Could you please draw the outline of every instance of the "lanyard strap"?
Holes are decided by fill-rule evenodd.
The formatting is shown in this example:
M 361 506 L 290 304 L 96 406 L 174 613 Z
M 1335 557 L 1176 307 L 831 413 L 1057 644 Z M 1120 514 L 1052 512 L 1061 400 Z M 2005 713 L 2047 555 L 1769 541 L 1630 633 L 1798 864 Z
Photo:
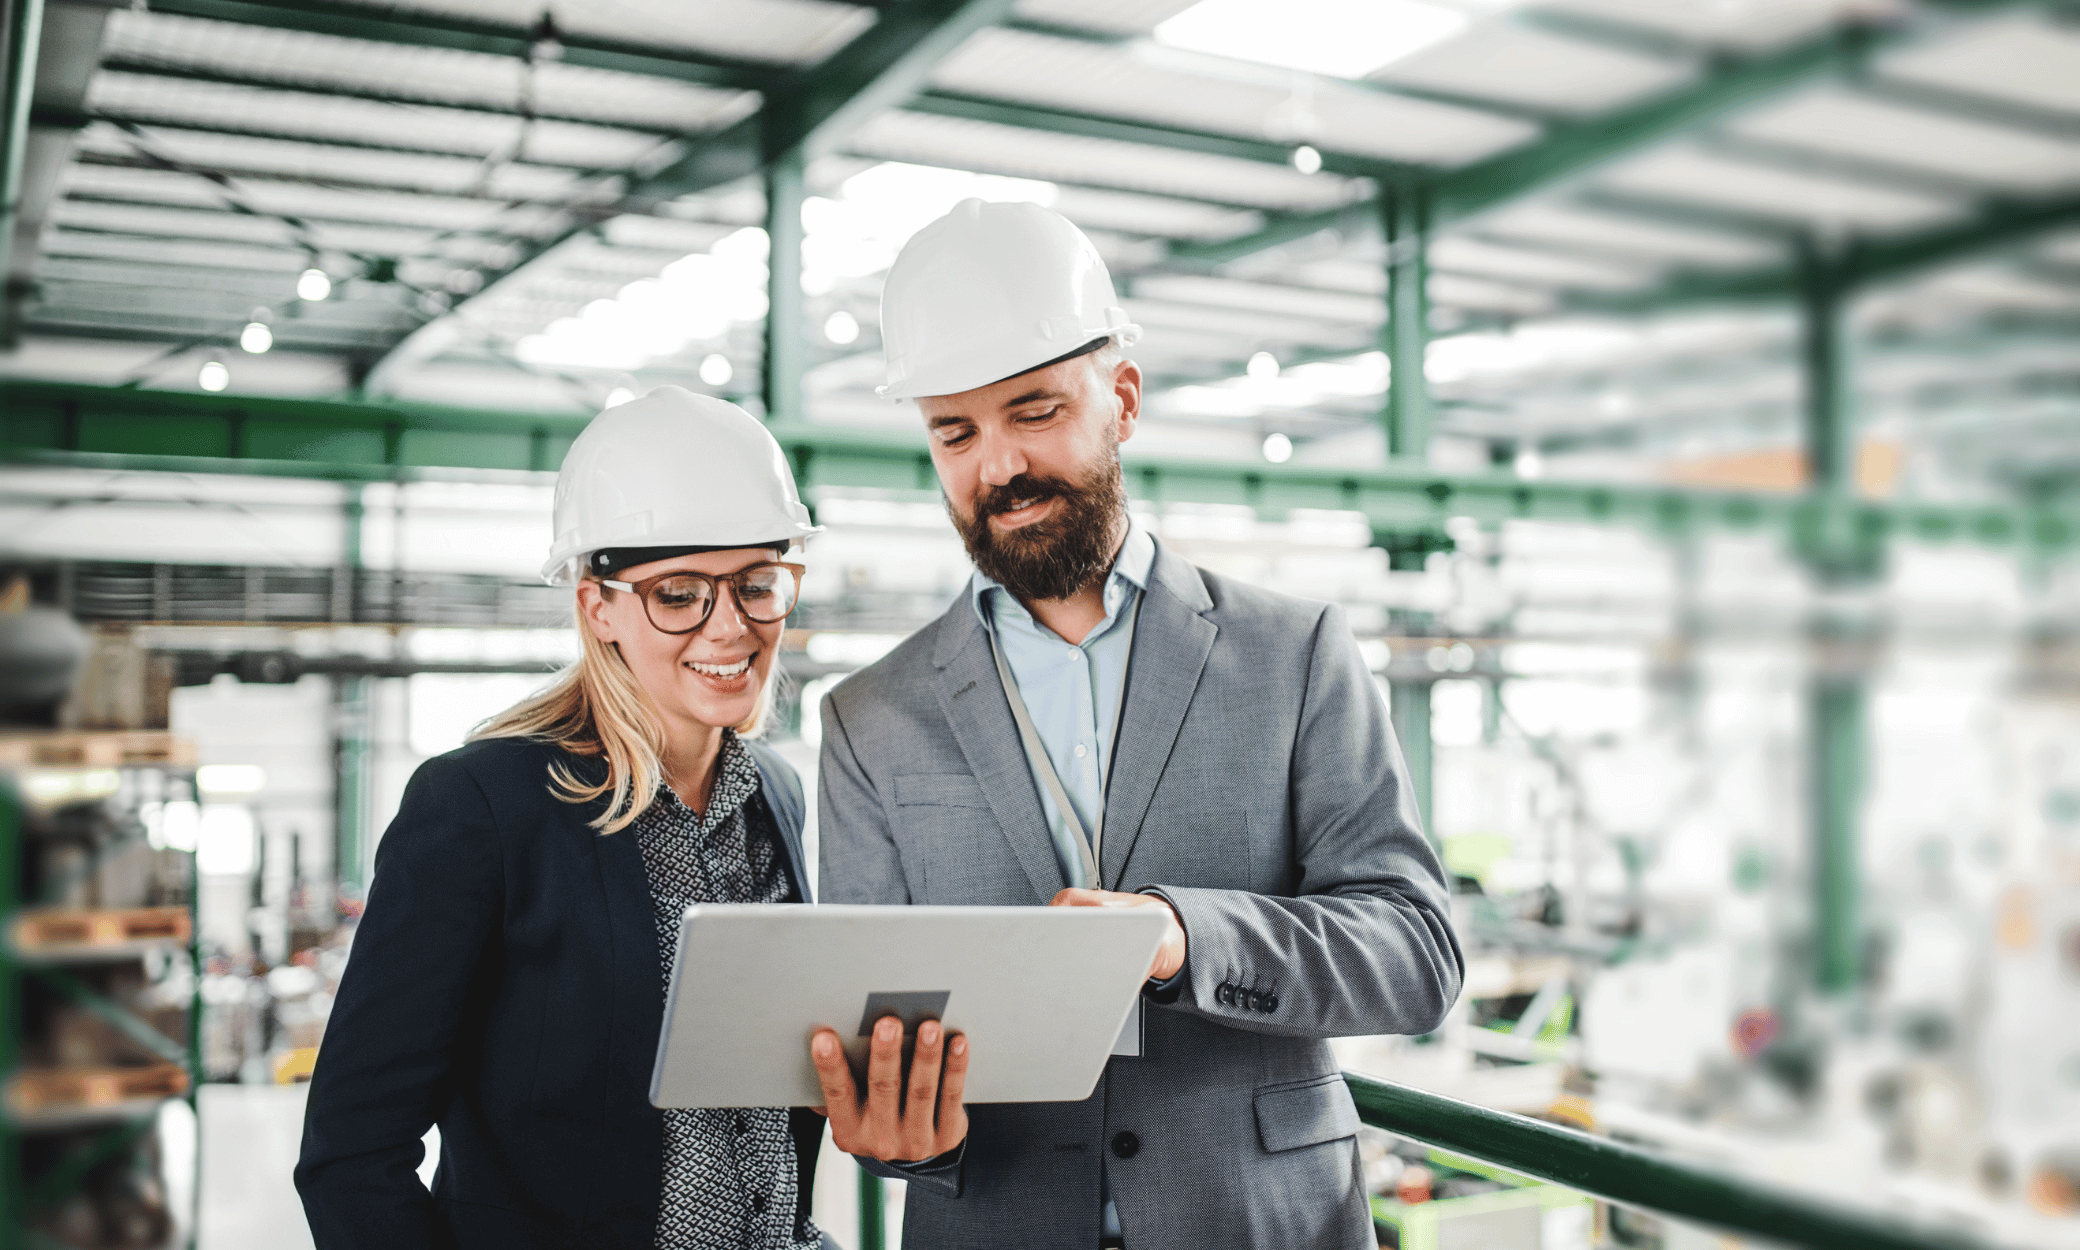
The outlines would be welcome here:
M 1046 750 L 996 638 L 993 618 L 988 633 L 993 658 L 1032 771 L 1045 787 L 1072 836 L 1082 871 L 1083 882 L 1093 888 L 1104 889 L 1100 864 L 1104 818 L 1103 793 L 1109 788 L 1110 758 L 1101 757 L 1101 799 L 1092 829 L 1087 834 Z M 1113 753 L 1117 751 L 1126 695 L 1126 674 L 1123 668 L 1111 735 Z M 1126 622 L 1130 653 L 1143 591 L 1137 591 Z

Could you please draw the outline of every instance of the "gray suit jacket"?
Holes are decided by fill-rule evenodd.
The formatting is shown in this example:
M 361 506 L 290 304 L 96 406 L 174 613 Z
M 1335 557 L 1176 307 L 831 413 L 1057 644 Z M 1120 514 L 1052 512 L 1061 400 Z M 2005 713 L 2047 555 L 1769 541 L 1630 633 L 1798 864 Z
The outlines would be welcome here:
M 1130 1249 L 1373 1247 L 1354 1138 L 1360 1120 L 1323 1038 L 1428 1031 L 1441 1023 L 1463 976 L 1442 869 L 1420 831 L 1386 708 L 1336 608 L 1262 591 L 1199 569 L 1160 546 L 1137 629 L 1107 802 L 1101 864 L 1108 887 L 1157 890 L 1173 904 L 1189 935 L 1186 973 L 1148 1013 L 1144 1056 L 1111 1060 L 1093 1096 L 1080 1103 L 975 1105 L 962 1166 L 940 1177 L 912 1180 L 905 1211 L 904 1244 L 918 1248 L 1097 1247 L 1101 1151 Z M 965 593 L 940 619 L 837 687 L 825 701 L 821 778 L 821 900 L 835 903 L 1044 905 L 1063 885 L 1034 782 L 981 626 Z

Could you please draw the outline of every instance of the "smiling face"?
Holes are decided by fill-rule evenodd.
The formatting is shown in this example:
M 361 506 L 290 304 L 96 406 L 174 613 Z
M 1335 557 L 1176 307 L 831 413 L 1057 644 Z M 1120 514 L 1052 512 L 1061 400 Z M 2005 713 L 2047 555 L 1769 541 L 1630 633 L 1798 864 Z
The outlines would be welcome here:
M 1133 435 L 1140 405 L 1142 377 L 1138 366 L 1101 350 L 960 394 L 918 399 L 929 432 L 932 455 L 951 516 L 978 568 L 1023 600 L 1064 600 L 1099 579 L 1109 567 L 1128 523 L 1117 446 Z
M 644 693 L 659 714 L 682 729 L 734 727 L 751 720 L 760 705 L 776 656 L 785 622 L 759 623 L 745 618 L 730 587 L 722 587 L 707 621 L 695 632 L 677 635 L 664 633 L 651 624 L 639 595 L 611 590 L 588 577 L 577 586 L 581 615 L 599 641 L 615 645 Z M 681 556 L 630 567 L 617 574 L 615 580 L 633 583 L 668 572 L 690 571 L 719 576 L 776 559 L 771 549 L 739 549 Z

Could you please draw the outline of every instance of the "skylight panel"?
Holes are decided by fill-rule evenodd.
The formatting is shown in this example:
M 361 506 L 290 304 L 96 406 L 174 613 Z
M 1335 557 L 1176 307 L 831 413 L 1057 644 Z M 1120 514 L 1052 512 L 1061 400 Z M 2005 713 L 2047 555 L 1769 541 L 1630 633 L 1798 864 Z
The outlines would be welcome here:
M 1451 5 L 1423 0 L 1284 0 L 1273 6 L 1257 0 L 1203 0 L 1153 28 L 1155 41 L 1171 47 L 1355 80 L 1462 32 L 1471 22 L 1469 14 Z

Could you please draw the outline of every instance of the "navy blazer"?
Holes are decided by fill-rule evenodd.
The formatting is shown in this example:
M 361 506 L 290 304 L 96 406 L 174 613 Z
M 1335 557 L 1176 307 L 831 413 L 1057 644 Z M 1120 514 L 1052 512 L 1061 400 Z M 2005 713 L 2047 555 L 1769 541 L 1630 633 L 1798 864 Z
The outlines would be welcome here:
M 312 1079 L 296 1182 L 319 1250 L 394 1250 L 562 1247 L 635 1250 L 653 1245 L 662 1185 L 663 1114 L 647 1101 L 665 991 L 646 867 L 631 828 L 604 837 L 586 824 L 604 805 L 563 803 L 549 789 L 548 767 L 557 760 L 595 775 L 602 765 L 536 741 L 491 738 L 432 759 L 418 769 L 378 850 L 374 879 Z M 802 789 L 795 772 L 768 749 L 747 741 L 763 777 L 759 796 L 781 832 L 790 901 L 807 901 Z M 800 1172 L 800 1217 L 806 1218 L 822 1119 L 797 1108 L 791 1114 Z M 440 1161 L 430 1194 L 416 1177 L 426 1129 L 441 1128 Z

